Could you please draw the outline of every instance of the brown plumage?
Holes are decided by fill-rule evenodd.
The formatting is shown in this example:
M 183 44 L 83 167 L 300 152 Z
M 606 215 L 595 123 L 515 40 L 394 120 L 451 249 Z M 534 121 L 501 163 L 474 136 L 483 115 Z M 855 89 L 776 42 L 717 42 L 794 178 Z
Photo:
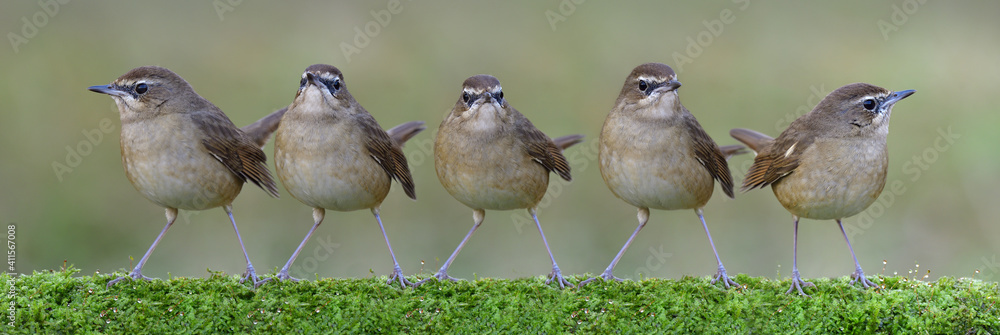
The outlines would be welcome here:
M 121 277 L 109 282 L 110 286 L 125 278 L 148 279 L 140 271 L 163 235 L 176 219 L 178 209 L 201 210 L 222 206 L 229 216 L 246 259 L 247 267 L 243 279 L 258 280 L 238 232 L 231 208 L 232 202 L 241 190 L 244 182 L 249 181 L 260 187 L 273 196 L 278 197 L 275 183 L 266 167 L 266 158 L 259 144 L 245 134 L 217 107 L 196 93 L 186 81 L 168 69 L 152 66 L 145 66 L 131 70 L 108 85 L 89 87 L 91 91 L 110 95 L 118 106 L 122 123 L 121 134 L 121 146 L 122 162 L 127 178 L 140 193 L 153 202 L 166 208 L 167 224 L 128 277 Z
M 271 279 L 294 280 L 288 273 L 290 267 L 315 230 L 323 221 L 326 209 L 341 211 L 371 209 L 384 235 L 394 266 L 387 283 L 398 283 L 403 286 L 413 285 L 403 275 L 382 224 L 379 212 L 380 206 L 390 190 L 391 180 L 398 180 L 408 198 L 416 199 L 414 184 L 406 159 L 401 149 L 404 142 L 424 129 L 423 122 L 407 122 L 386 132 L 377 122 L 350 94 L 340 70 L 330 65 L 318 64 L 308 67 L 302 74 L 298 91 L 278 127 L 275 137 L 275 159 L 278 176 L 291 196 L 313 208 L 314 224 L 277 276 L 260 281 L 258 286 Z
M 876 287 L 874 283 L 867 279 L 856 257 L 841 223 L 841 219 L 860 213 L 875 201 L 885 185 L 888 163 L 886 140 L 892 107 L 898 101 L 910 95 L 913 91 L 894 92 L 870 84 L 856 83 L 836 89 L 826 97 L 810 112 L 795 120 L 775 139 L 755 131 L 744 129 L 734 129 L 729 133 L 758 153 L 742 185 L 744 191 L 769 185 L 778 200 L 794 217 L 792 284 L 788 291 L 805 295 L 802 288 L 813 285 L 802 280 L 797 268 L 797 231 L 799 219 L 835 220 L 840 227 L 856 265 L 851 284 L 858 280 L 864 287 Z
M 570 168 L 565 158 L 562 153 L 562 149 L 550 138 L 532 125 L 525 117 L 517 121 L 513 128 L 517 131 L 519 136 L 523 139 L 526 152 L 548 171 L 557 173 L 562 178 L 568 181 L 572 179 L 570 175 Z
M 677 90 L 681 85 L 672 69 L 665 64 L 647 63 L 636 67 L 626 79 L 615 105 L 609 113 L 601 130 L 599 159 L 602 177 L 609 188 L 617 197 L 638 208 L 639 225 L 601 275 L 581 282 L 582 286 L 598 278 L 606 280 L 621 280 L 613 275 L 612 271 L 649 218 L 649 209 L 694 209 L 702 223 L 717 260 L 717 271 L 712 282 L 721 281 L 725 287 L 740 286 L 730 279 L 716 251 L 703 216 L 702 210 L 713 194 L 715 179 L 728 197 L 733 198 L 733 182 L 727 163 L 728 157 L 742 152 L 742 146 L 727 146 L 724 151 L 709 136 L 694 117 L 680 102 Z
M 461 95 L 451 111 L 441 123 L 435 143 L 434 152 L 437 176 L 446 190 L 459 201 L 473 209 L 474 226 L 436 274 L 422 281 L 418 285 L 434 278 L 441 280 L 457 280 L 446 273 L 448 269 L 468 240 L 484 220 L 486 210 L 526 209 L 535 221 L 552 262 L 552 269 L 547 283 L 555 281 L 561 288 L 572 284 L 563 277 L 546 240 L 536 216 L 536 208 L 547 190 L 550 171 L 567 180 L 571 180 L 570 168 L 561 150 L 580 141 L 581 135 L 569 135 L 554 141 L 535 127 L 527 118 L 510 105 L 504 95 L 499 80 L 489 75 L 477 75 L 464 80 Z
M 282 108 L 268 115 L 249 125 L 242 127 L 241 130 L 259 147 L 263 148 L 269 140 L 271 135 L 277 130 L 280 121 L 287 110 L 287 106 L 286 108 Z

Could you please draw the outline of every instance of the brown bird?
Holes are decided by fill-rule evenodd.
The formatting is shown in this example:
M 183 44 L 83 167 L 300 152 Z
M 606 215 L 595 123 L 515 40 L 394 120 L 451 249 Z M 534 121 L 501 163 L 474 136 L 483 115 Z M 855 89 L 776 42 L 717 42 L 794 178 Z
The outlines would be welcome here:
M 121 156 L 126 175 L 132 184 L 143 196 L 166 209 L 167 223 L 143 257 L 127 277 L 120 277 L 109 282 L 108 288 L 124 278 L 151 280 L 141 273 L 142 268 L 165 233 L 176 219 L 179 210 L 202 210 L 222 206 L 230 218 L 248 265 L 241 281 L 248 280 L 257 281 L 257 276 L 246 252 L 232 213 L 232 202 L 240 192 L 244 182 L 249 181 L 260 187 L 274 197 L 278 196 L 275 184 L 265 164 L 266 157 L 260 148 L 269 135 L 264 127 L 255 131 L 252 138 L 239 128 L 217 107 L 196 93 L 186 81 L 168 69 L 151 65 L 132 69 L 107 86 L 91 86 L 88 90 L 110 95 L 119 107 L 121 123 Z
M 797 290 L 800 295 L 806 295 L 801 288 L 815 285 L 801 279 L 797 266 L 797 234 L 799 219 L 835 220 L 840 228 L 856 265 L 851 284 L 857 281 L 865 288 L 878 286 L 866 278 L 840 220 L 860 213 L 875 201 L 885 185 L 888 162 L 886 142 L 891 111 L 894 104 L 916 92 L 912 90 L 895 92 L 865 83 L 855 83 L 838 88 L 827 96 L 810 112 L 798 118 L 775 139 L 754 131 L 745 129 L 733 129 L 729 134 L 754 150 L 757 155 L 743 183 L 743 191 L 770 185 L 779 202 L 792 214 L 794 219 L 792 285 L 786 294 Z
M 719 181 L 726 196 L 733 197 L 733 184 L 726 158 L 743 150 L 741 146 L 728 146 L 725 154 L 702 128 L 695 118 L 680 102 L 677 90 L 681 85 L 672 69 L 667 64 L 647 63 L 636 67 L 627 78 L 614 107 L 608 115 L 601 132 L 599 157 L 601 173 L 606 184 L 617 197 L 638 208 L 639 225 L 601 276 L 580 282 L 581 287 L 597 278 L 622 281 L 611 273 L 638 233 L 648 221 L 650 208 L 663 210 L 694 209 L 704 228 L 717 260 L 717 272 L 711 283 L 721 280 L 726 288 L 739 285 L 729 278 L 716 250 L 703 215 L 703 208 L 714 193 L 714 180 Z
M 386 284 L 397 282 L 403 287 L 413 285 L 403 275 L 381 221 L 378 209 L 390 190 L 390 183 L 393 178 L 401 183 L 407 196 L 415 200 L 414 185 L 406 159 L 401 149 L 403 142 L 424 129 L 423 122 L 411 122 L 395 127 L 387 134 L 376 121 L 353 97 L 347 89 L 343 74 L 335 66 L 320 64 L 309 66 L 302 75 L 298 92 L 278 127 L 275 143 L 275 155 L 277 174 L 292 197 L 313 208 L 314 225 L 274 279 L 298 281 L 287 273 L 301 250 L 324 218 L 326 209 L 345 211 L 368 209 L 372 211 L 386 241 L 395 268 Z M 267 278 L 257 284 L 261 284 L 273 278 Z
M 504 97 L 500 83 L 495 77 L 487 75 L 476 75 L 465 80 L 460 98 L 440 126 L 434 146 L 435 166 L 438 177 L 445 189 L 460 202 L 473 209 L 474 226 L 435 275 L 422 281 L 418 285 L 432 279 L 457 281 L 446 273 L 448 268 L 472 235 L 483 222 L 486 209 L 493 210 L 527 209 L 536 223 L 552 263 L 552 271 L 548 277 L 547 284 L 554 280 L 561 288 L 572 284 L 563 277 L 549 247 L 536 215 L 536 207 L 546 192 L 550 172 L 554 172 L 567 181 L 571 180 L 570 168 L 558 145 L 509 104 Z M 559 143 L 566 146 L 579 142 L 581 135 L 562 137 Z

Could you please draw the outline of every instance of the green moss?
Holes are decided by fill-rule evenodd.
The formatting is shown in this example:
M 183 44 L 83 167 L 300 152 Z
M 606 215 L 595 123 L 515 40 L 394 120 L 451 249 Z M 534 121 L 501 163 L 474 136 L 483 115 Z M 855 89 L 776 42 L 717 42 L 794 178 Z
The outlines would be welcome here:
M 272 334 L 295 333 L 607 333 L 784 333 L 801 331 L 811 333 L 1000 333 L 1000 306 L 996 306 L 999 292 L 998 283 L 967 279 L 942 278 L 934 282 L 913 281 L 904 277 L 878 277 L 874 279 L 883 289 L 863 291 L 848 284 L 849 278 L 813 279 L 817 287 L 806 290 L 813 298 L 784 294 L 790 282 L 740 275 L 735 278 L 745 289 L 726 291 L 710 284 L 708 278 L 653 279 L 636 282 L 597 282 L 580 289 L 558 290 L 545 284 L 542 277 L 509 280 L 489 279 L 451 283 L 433 282 L 416 289 L 403 290 L 385 284 L 385 277 L 358 279 L 324 279 L 316 281 L 269 283 L 256 290 L 238 283 L 237 277 L 214 273 L 208 278 L 178 278 L 145 282 L 125 281 L 109 289 L 104 284 L 121 273 L 75 276 L 78 270 L 70 269 L 15 277 L 15 321 L 0 328 L 3 333 L 253 333 Z M 5 309 L 12 300 L 9 294 L 2 297 Z M 5 284 L 12 278 L 2 274 Z

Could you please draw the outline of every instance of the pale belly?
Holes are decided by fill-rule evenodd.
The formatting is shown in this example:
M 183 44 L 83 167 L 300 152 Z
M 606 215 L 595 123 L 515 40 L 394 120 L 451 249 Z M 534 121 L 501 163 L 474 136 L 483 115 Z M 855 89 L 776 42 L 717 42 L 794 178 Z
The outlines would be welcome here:
M 799 217 L 821 220 L 840 219 L 855 215 L 863 211 L 875 201 L 884 187 L 887 162 L 884 155 L 879 155 L 880 150 L 885 149 L 873 147 L 851 150 L 850 164 L 831 164 L 819 161 L 803 160 L 793 173 L 772 184 L 772 190 L 779 201 L 789 212 Z M 815 145 L 808 150 L 814 150 Z M 788 190 L 798 190 L 792 193 Z M 821 165 L 825 168 L 816 168 Z
M 474 209 L 503 210 L 532 208 L 540 202 L 547 189 L 550 173 L 541 165 L 533 160 L 512 140 L 499 140 L 490 144 L 489 152 L 469 143 L 478 143 L 467 139 L 457 140 L 443 140 L 439 138 L 435 145 L 435 166 L 438 177 L 445 189 L 456 199 L 467 206 Z M 502 156 L 509 159 L 495 159 Z
M 667 210 L 700 208 L 706 204 L 713 192 L 714 181 L 708 171 L 694 159 L 671 150 L 661 150 L 657 153 L 645 152 L 641 155 L 637 155 L 635 150 L 628 152 L 606 148 L 602 145 L 600 164 L 602 176 L 610 190 L 619 198 L 636 207 Z
M 360 144 L 328 141 L 322 137 L 295 138 L 288 134 L 297 132 L 283 132 L 280 128 L 276 137 L 275 158 L 277 175 L 290 195 L 308 206 L 339 211 L 350 211 L 376 207 L 381 203 L 389 192 L 391 180 L 385 171 L 367 152 Z M 283 148 L 293 148 L 296 150 L 283 150 Z
M 666 210 L 701 208 L 707 203 L 713 193 L 714 181 L 710 173 L 695 159 L 689 143 L 685 141 L 686 137 L 673 134 L 675 128 L 648 129 L 644 132 L 626 131 L 612 125 L 603 130 L 599 157 L 602 176 L 610 190 L 619 198 L 636 207 Z M 664 141 L 667 138 L 676 138 L 677 142 Z
M 187 210 L 202 210 L 230 204 L 240 191 L 244 183 L 227 168 L 204 150 L 201 143 L 191 140 L 189 134 L 168 133 L 158 137 L 152 132 L 142 132 L 128 125 L 123 125 L 122 134 L 122 160 L 126 175 L 135 188 L 145 197 L 160 206 Z

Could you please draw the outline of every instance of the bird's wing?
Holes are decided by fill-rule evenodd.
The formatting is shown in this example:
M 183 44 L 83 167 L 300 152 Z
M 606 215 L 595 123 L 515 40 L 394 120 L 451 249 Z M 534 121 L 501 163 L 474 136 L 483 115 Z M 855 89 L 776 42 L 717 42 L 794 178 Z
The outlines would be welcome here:
M 718 146 L 703 129 L 694 117 L 685 117 L 684 122 L 688 123 L 684 128 L 689 130 L 692 138 L 695 156 L 705 169 L 711 174 L 713 178 L 719 182 L 725 194 L 731 198 L 734 198 L 733 187 L 733 182 L 726 158 Z
M 561 148 L 554 143 L 549 137 L 533 126 L 529 120 L 523 118 L 518 121 L 520 124 L 514 127 L 518 133 L 518 137 L 523 141 L 526 152 L 530 156 L 549 171 L 554 172 L 567 181 L 571 181 L 570 168 L 564 156 L 562 155 Z
M 362 131 L 367 135 L 365 146 L 371 156 L 385 171 L 390 177 L 398 181 L 403 187 L 405 194 L 412 199 L 416 200 L 414 183 L 410 172 L 406 158 L 401 149 L 401 143 L 396 142 L 387 132 L 382 129 L 370 114 L 365 113 L 358 116 L 358 124 L 362 127 Z
M 264 190 L 272 196 L 278 197 L 277 187 L 266 165 L 266 156 L 259 146 L 249 138 L 226 117 L 221 111 L 214 110 L 191 113 L 193 121 L 207 137 L 201 141 L 209 153 L 244 181 L 248 180 Z
M 764 187 L 773 183 L 793 172 L 799 165 L 801 155 L 812 142 L 812 137 L 795 136 L 787 131 L 777 138 L 767 142 L 768 136 L 753 131 L 742 129 L 734 129 L 731 133 L 735 138 L 755 149 L 758 153 L 744 180 L 741 189 L 745 191 Z M 733 133 L 738 130 L 742 132 Z M 742 136 L 748 134 L 752 136 Z

